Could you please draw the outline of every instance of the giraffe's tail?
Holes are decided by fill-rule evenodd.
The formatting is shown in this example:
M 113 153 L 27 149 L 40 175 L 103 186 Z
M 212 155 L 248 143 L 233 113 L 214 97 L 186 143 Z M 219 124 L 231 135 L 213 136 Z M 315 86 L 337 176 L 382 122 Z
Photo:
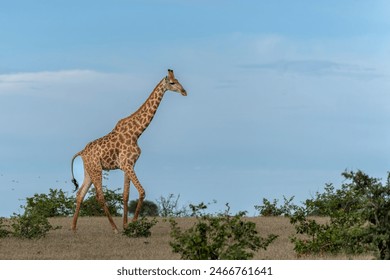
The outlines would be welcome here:
M 75 185 L 75 188 L 74 192 L 75 191 L 79 188 L 79 185 L 76 179 L 74 178 L 73 165 L 75 158 L 81 155 L 82 151 L 81 151 L 77 153 L 73 156 L 73 157 L 71 161 L 71 168 L 72 180 L 71 180 L 74 185 Z

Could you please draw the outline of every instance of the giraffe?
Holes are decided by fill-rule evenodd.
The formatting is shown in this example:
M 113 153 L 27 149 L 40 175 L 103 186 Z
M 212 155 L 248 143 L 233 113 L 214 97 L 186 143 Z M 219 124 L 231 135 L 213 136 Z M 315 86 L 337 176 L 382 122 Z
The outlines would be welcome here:
M 79 184 L 74 178 L 73 169 L 73 164 L 76 157 L 81 156 L 84 166 L 84 180 L 76 195 L 76 208 L 73 219 L 72 226 L 72 230 L 76 232 L 76 226 L 81 204 L 89 188 L 93 184 L 96 190 L 96 198 L 103 209 L 114 232 L 118 234 L 118 228 L 113 220 L 105 201 L 102 188 L 102 170 L 108 170 L 121 169 L 124 173 L 123 206 L 123 227 L 127 227 L 128 217 L 128 204 L 130 184 L 131 181 L 138 191 L 139 197 L 138 203 L 134 214 L 133 221 L 137 220 L 145 195 L 145 191 L 137 177 L 134 168 L 136 162 L 141 154 L 141 150 L 137 143 L 138 139 L 151 122 L 166 91 L 172 91 L 180 93 L 184 96 L 188 95 L 186 91 L 175 77 L 173 70 L 168 69 L 168 75 L 159 82 L 148 98 L 138 110 L 129 116 L 118 121 L 118 122 L 112 131 L 106 135 L 87 144 L 83 150 L 75 154 L 71 161 L 71 167 L 72 179 L 77 191 Z

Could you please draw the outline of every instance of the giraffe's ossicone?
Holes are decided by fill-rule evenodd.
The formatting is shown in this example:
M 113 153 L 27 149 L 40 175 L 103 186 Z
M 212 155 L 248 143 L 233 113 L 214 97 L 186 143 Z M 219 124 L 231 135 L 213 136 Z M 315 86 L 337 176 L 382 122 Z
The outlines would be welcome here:
M 138 139 L 151 122 L 166 91 L 172 91 L 180 93 L 184 96 L 188 95 L 186 91 L 175 77 L 173 70 L 168 70 L 168 75 L 159 82 L 148 98 L 136 112 L 129 116 L 119 121 L 111 132 L 106 135 L 87 144 L 85 148 L 73 156 L 71 163 L 72 181 L 78 190 L 76 198 L 76 208 L 73 219 L 72 226 L 72 230 L 76 231 L 76 226 L 79 213 L 82 202 L 89 188 L 93 184 L 96 189 L 96 196 L 108 219 L 114 231 L 118 233 L 118 229 L 113 220 L 105 201 L 102 188 L 102 170 L 109 170 L 120 169 L 124 171 L 123 206 L 123 226 L 126 227 L 128 219 L 128 205 L 130 182 L 132 182 L 138 191 L 139 197 L 133 220 L 137 220 L 145 196 L 145 192 L 135 173 L 134 168 L 136 162 L 141 154 L 141 150 L 137 143 Z M 73 166 L 74 158 L 81 156 L 84 166 L 84 179 L 80 188 L 74 177 L 73 170 Z

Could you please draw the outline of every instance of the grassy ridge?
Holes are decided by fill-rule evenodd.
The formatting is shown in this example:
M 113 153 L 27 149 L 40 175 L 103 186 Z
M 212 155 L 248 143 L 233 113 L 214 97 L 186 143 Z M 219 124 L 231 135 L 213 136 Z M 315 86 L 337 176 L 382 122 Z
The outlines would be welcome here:
M 113 234 L 106 217 L 80 217 L 78 225 L 78 231 L 75 235 L 70 229 L 71 218 L 49 218 L 50 223 L 55 227 L 60 225 L 61 229 L 50 231 L 46 238 L 35 240 L 28 240 L 11 237 L 0 239 L 0 259 L 79 259 L 99 259 L 103 260 L 114 259 L 180 259 L 180 255 L 172 253 L 172 249 L 169 245 L 170 237 L 170 228 L 168 222 L 163 222 L 162 218 L 158 218 L 158 223 L 151 229 L 152 235 L 148 238 L 129 238 L 120 234 Z M 282 217 L 255 217 L 247 219 L 255 223 L 260 235 L 278 234 L 279 238 L 269 246 L 266 251 L 261 250 L 255 254 L 253 259 L 274 259 L 278 260 L 298 259 L 289 238 L 291 234 L 295 233 L 294 228 L 290 223 L 288 218 Z M 184 228 L 191 227 L 195 222 L 195 218 L 175 218 L 179 225 Z M 323 255 L 321 256 L 308 256 L 307 259 L 349 259 L 344 255 Z M 372 255 L 358 255 L 357 259 L 373 259 Z M 117 217 L 115 222 L 121 225 L 121 218 Z

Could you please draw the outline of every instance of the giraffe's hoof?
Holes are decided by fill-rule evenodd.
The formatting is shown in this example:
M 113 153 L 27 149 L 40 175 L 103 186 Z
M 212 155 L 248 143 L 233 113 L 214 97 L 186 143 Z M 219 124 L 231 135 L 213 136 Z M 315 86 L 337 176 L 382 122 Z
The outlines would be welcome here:
M 116 229 L 113 229 L 114 233 L 115 234 L 119 234 L 119 233 L 118 229 L 114 228 Z

